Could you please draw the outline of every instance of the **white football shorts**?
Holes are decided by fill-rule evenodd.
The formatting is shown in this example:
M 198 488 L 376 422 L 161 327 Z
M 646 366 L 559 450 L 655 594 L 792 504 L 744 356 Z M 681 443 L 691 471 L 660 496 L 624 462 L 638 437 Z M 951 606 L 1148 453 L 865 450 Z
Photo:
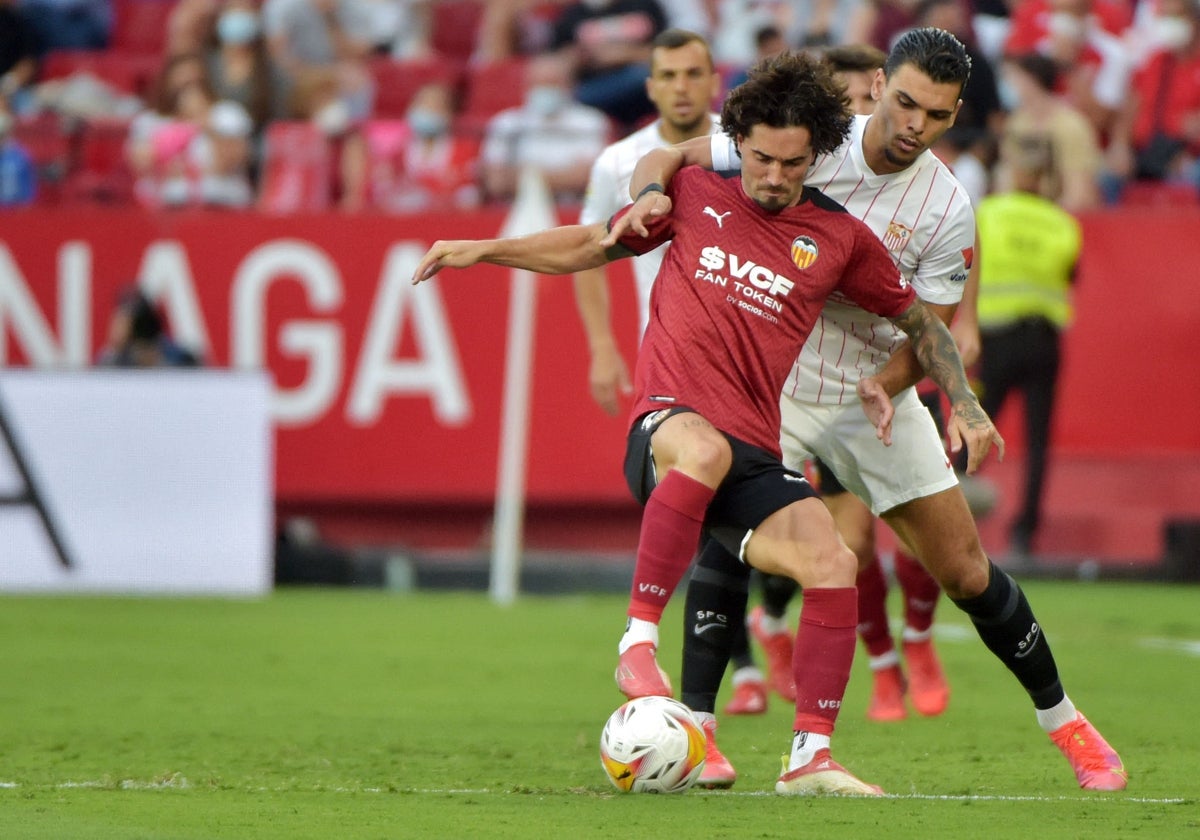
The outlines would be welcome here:
M 932 495 L 955 486 L 958 480 L 935 424 L 928 410 L 920 401 L 914 387 L 910 387 L 893 399 L 892 445 L 886 446 L 877 437 L 858 400 L 843 405 L 827 405 L 798 401 L 785 395 L 781 399 L 781 444 L 785 466 L 802 471 L 804 462 L 816 456 L 827 465 L 846 489 L 863 501 L 876 516 L 908 501 Z

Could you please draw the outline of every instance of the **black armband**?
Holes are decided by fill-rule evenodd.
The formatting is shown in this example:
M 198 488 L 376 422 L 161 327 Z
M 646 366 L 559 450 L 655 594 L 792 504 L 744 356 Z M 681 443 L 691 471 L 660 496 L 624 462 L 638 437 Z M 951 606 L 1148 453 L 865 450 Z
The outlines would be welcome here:
M 665 194 L 665 190 L 663 186 L 656 182 L 652 182 L 640 190 L 635 200 L 639 199 L 648 193 L 653 192 L 657 192 L 661 194 Z

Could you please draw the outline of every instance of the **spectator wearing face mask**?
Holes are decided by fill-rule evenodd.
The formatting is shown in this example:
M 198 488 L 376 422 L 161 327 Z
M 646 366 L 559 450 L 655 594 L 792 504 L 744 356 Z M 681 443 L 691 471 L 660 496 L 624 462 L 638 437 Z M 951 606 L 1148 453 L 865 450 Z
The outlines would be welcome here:
M 369 207 L 399 213 L 473 208 L 479 204 L 478 168 L 479 142 L 473 138 L 457 134 L 452 130 L 455 113 L 453 90 L 445 81 L 424 85 L 413 97 L 404 120 L 373 120 L 367 123 L 364 131 L 368 149 L 369 169 L 366 185 Z
M 354 124 L 365 120 L 373 110 L 374 84 L 366 62 L 378 45 L 378 23 L 375 0 L 265 0 L 262 6 L 262 25 L 269 53 L 275 62 L 295 85 L 311 88 L 323 87 L 330 78 L 336 83 L 336 97 L 341 104 L 332 106 L 331 114 L 342 120 L 340 113 L 345 112 L 345 123 Z M 301 116 L 313 113 L 312 108 L 303 108 Z
M 1153 17 L 1146 28 L 1149 35 L 1149 53 L 1133 78 L 1132 89 L 1114 129 L 1107 160 L 1117 195 L 1121 184 L 1131 179 L 1189 184 L 1200 190 L 1200 0 L 1159 0 Z
M 291 86 L 287 75 L 269 55 L 256 3 L 251 0 L 223 0 L 213 23 L 213 45 L 205 53 L 207 72 L 214 92 L 219 99 L 237 102 L 250 114 L 256 137 L 268 121 L 289 117 L 287 104 Z
M 569 65 L 557 54 L 544 54 L 530 59 L 527 69 L 525 98 L 523 105 L 497 113 L 487 124 L 481 158 L 481 176 L 486 198 L 505 202 L 513 198 L 520 171 L 531 165 L 540 172 L 558 201 L 577 204 L 585 192 L 592 163 L 609 141 L 610 123 L 603 112 L 575 101 L 571 97 Z

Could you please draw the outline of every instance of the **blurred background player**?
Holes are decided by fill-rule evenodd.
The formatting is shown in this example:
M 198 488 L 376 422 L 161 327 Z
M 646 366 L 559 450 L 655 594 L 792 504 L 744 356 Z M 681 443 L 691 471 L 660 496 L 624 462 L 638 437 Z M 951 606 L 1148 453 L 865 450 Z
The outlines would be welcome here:
M 1071 318 L 1070 288 L 1081 252 L 1082 229 L 1076 218 L 1040 192 L 1046 183 L 1053 183 L 1054 165 L 1050 143 L 1032 138 L 1004 143 L 1001 152 L 1012 178 L 1011 190 L 986 197 L 976 212 L 981 252 L 978 308 L 982 343 L 978 379 L 981 401 L 991 416 L 1000 410 L 1015 390 L 1022 395 L 1027 443 L 1024 488 L 1021 503 L 1009 534 L 1010 551 L 1019 556 L 1029 555 L 1039 525 L 1055 393 L 1060 367 L 1061 334 Z
M 647 150 L 719 131 L 719 117 L 709 111 L 721 84 L 707 44 L 700 34 L 672 28 L 657 36 L 651 53 L 649 77 L 645 81 L 646 94 L 658 112 L 658 119 L 605 149 L 593 164 L 579 223 L 588 224 L 606 220 L 628 203 L 628 189 L 634 166 Z M 629 369 L 620 352 L 611 325 L 606 270 L 600 267 L 575 274 L 574 282 L 576 303 L 587 337 L 590 354 L 589 383 L 592 396 L 605 413 L 617 415 L 620 397 L 631 392 Z M 667 246 L 662 246 L 633 260 L 633 270 L 636 281 L 639 318 L 639 339 L 647 324 L 650 292 Z

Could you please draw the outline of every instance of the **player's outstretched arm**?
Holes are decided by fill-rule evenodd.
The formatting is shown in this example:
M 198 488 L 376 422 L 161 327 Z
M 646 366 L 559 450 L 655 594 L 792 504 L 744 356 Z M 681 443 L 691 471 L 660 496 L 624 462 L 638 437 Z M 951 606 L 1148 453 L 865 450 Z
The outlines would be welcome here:
M 975 473 L 994 443 L 1002 461 L 1004 453 L 1004 441 L 988 416 L 983 410 L 970 386 L 953 338 L 944 322 L 919 299 L 891 321 L 908 335 L 912 349 L 925 372 L 949 398 L 951 405 L 951 415 L 947 424 L 952 452 L 959 452 L 965 443 L 968 450 L 968 473 Z
M 606 227 L 602 222 L 591 225 L 574 225 L 555 228 L 519 237 L 485 240 L 440 240 L 434 243 L 422 258 L 413 275 L 413 285 L 431 278 L 443 268 L 465 268 L 481 262 L 533 271 L 545 274 L 564 274 L 599 266 L 630 253 L 619 246 L 607 249 L 600 244 L 606 233 Z

